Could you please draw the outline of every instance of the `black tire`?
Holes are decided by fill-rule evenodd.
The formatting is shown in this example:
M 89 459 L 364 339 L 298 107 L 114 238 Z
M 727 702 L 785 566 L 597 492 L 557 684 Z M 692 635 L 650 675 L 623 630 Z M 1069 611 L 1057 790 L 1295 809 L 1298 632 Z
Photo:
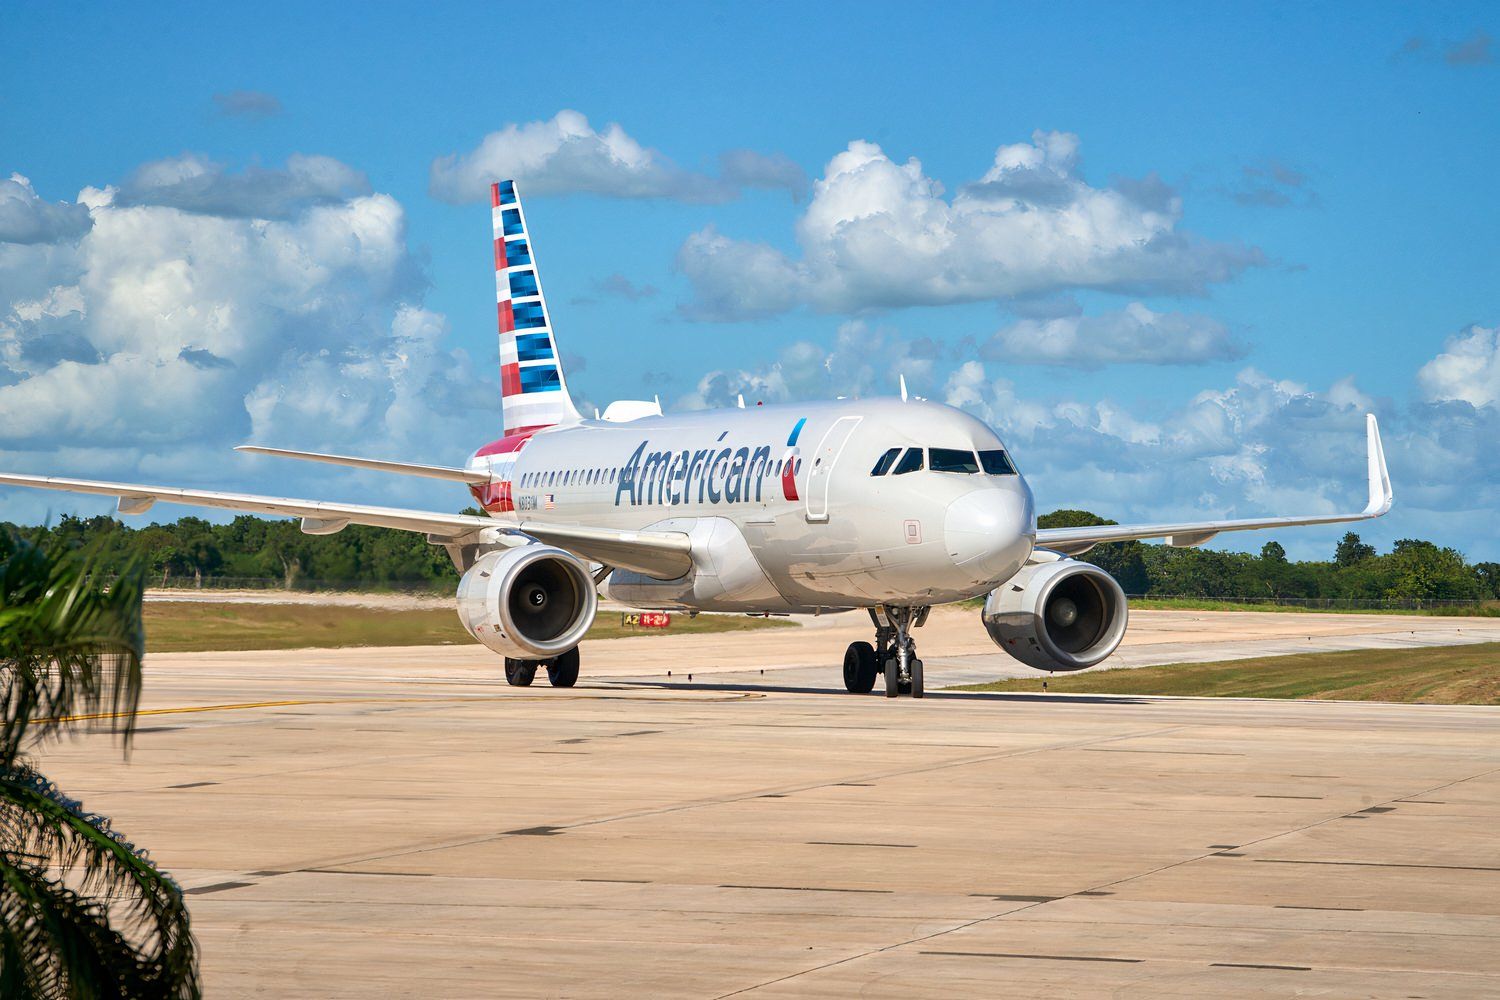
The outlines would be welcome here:
M 892 654 L 884 661 L 883 670 L 885 680 L 886 698 L 896 698 L 900 693 L 899 670 L 899 660 Z
M 910 694 L 914 698 L 924 698 L 924 679 L 923 660 L 913 657 L 909 662 L 909 668 L 911 676 Z
M 535 678 L 537 663 L 533 661 L 525 661 L 506 657 L 504 666 L 505 676 L 508 684 L 512 686 L 530 686 Z
M 850 693 L 863 694 L 869 693 L 873 689 L 876 676 L 880 672 L 874 648 L 869 642 L 854 642 L 849 645 L 846 651 L 843 669 L 846 688 Z
M 576 646 L 547 663 L 547 668 L 549 682 L 553 687 L 564 688 L 570 688 L 575 685 L 579 675 L 580 655 Z

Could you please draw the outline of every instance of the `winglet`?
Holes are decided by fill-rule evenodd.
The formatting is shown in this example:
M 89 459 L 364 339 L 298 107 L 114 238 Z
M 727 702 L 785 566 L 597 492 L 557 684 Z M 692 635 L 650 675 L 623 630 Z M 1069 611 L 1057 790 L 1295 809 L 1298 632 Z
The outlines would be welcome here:
M 1389 511 L 1393 503 L 1393 492 L 1379 432 L 1377 420 L 1374 414 L 1367 414 L 1367 451 L 1369 486 L 1368 504 L 1364 513 L 1371 517 L 1378 517 Z

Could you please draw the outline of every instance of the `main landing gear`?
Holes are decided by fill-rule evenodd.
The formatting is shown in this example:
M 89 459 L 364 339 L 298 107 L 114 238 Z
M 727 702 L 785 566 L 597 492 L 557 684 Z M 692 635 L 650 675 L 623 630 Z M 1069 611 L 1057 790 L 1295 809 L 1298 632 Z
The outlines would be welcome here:
M 569 688 L 575 686 L 579 673 L 580 656 L 577 646 L 550 660 L 522 660 L 506 657 L 504 664 L 506 682 L 512 686 L 531 686 L 539 667 L 545 667 L 550 684 L 554 687 Z
M 923 662 L 916 656 L 916 647 L 909 631 L 924 624 L 931 608 L 892 608 L 883 606 L 868 610 L 876 630 L 875 645 L 862 641 L 849 644 L 844 659 L 844 681 L 848 692 L 862 694 L 872 691 L 877 676 L 884 675 L 886 697 L 893 698 L 904 692 L 918 699 L 924 696 Z

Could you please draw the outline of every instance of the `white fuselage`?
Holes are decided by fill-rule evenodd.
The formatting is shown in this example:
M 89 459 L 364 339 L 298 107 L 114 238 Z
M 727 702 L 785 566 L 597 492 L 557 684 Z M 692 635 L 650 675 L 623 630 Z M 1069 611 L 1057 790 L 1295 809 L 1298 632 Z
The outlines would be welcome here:
M 474 455 L 468 468 L 489 473 L 496 487 L 476 493 L 495 517 L 543 523 L 683 531 L 694 538 L 694 571 L 678 581 L 661 581 L 617 570 L 605 592 L 637 606 L 713 610 L 798 612 L 881 605 L 924 606 L 983 595 L 1016 573 L 1031 555 L 1035 529 L 1032 495 L 1023 477 L 1014 472 L 937 471 L 930 449 L 941 449 L 949 466 L 957 451 L 976 456 L 1004 450 L 993 430 L 960 410 L 930 402 L 875 399 L 729 409 L 644 418 L 622 423 L 591 421 L 537 431 L 511 452 Z M 898 472 L 908 449 L 922 449 L 922 469 Z M 872 474 L 883 455 L 899 448 L 880 475 Z

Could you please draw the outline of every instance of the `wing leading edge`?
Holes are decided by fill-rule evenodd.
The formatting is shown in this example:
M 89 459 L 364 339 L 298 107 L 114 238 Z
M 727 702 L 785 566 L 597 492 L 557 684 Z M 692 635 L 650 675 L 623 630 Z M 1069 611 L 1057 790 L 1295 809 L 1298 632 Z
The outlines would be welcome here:
M 1362 512 L 1349 514 L 1297 516 L 1141 525 L 1116 525 L 1047 529 L 1038 529 L 1036 536 L 1036 546 L 1071 555 L 1079 555 L 1100 543 L 1165 537 L 1171 545 L 1181 547 L 1200 545 L 1222 532 L 1353 522 L 1382 516 L 1392 507 L 1393 493 L 1376 419 L 1373 414 L 1367 414 L 1368 505 Z
M 676 579 L 692 568 L 690 538 L 682 532 L 630 531 L 529 522 L 505 523 L 488 517 L 190 489 L 15 474 L 0 474 L 0 484 L 116 497 L 119 511 L 129 514 L 145 513 L 156 501 L 253 513 L 302 518 L 302 530 L 309 534 L 331 534 L 352 523 L 424 533 L 435 544 L 468 544 L 482 542 L 522 544 L 529 538 L 561 547 L 583 558 L 662 579 Z

